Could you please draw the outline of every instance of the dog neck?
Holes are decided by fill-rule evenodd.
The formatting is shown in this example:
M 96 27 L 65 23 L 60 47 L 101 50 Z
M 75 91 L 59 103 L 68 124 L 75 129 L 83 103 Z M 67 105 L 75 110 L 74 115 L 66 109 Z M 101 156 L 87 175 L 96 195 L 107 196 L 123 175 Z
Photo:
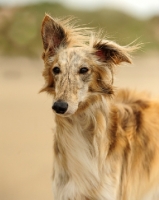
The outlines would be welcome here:
M 89 156 L 94 157 L 99 157 L 100 151 L 100 144 L 104 142 L 104 143 L 108 144 L 108 135 L 106 134 L 108 130 L 109 120 L 109 101 L 101 97 L 101 101 L 95 103 L 95 104 L 91 105 L 83 112 L 78 113 L 72 116 L 66 117 L 62 117 L 58 115 L 55 116 L 56 125 L 55 140 L 54 146 L 55 148 L 55 155 L 57 152 L 57 154 L 61 152 L 61 148 L 66 151 L 66 155 L 69 150 L 70 150 L 75 152 L 78 147 L 80 148 L 80 155 L 82 155 L 81 150 L 82 147 L 84 151 L 86 151 Z
M 108 129 L 108 125 L 109 101 L 101 97 L 101 101 L 97 102 L 91 106 L 88 107 L 83 113 L 77 114 L 71 117 L 65 117 L 55 116 L 56 126 L 56 131 L 54 137 L 54 172 L 54 182 L 60 182 L 59 184 L 67 184 L 71 178 L 82 192 L 90 190 L 90 185 L 93 183 L 96 191 L 93 192 L 98 193 L 98 185 L 102 178 L 104 170 L 105 162 L 108 152 L 110 146 L 108 134 L 107 133 Z M 61 183 L 59 179 L 59 175 L 61 178 Z

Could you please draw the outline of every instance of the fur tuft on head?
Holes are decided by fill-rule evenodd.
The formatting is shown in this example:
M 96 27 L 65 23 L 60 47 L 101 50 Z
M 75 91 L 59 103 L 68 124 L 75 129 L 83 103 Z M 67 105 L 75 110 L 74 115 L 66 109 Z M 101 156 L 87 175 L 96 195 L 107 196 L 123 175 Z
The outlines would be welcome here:
M 130 55 L 129 54 L 136 50 L 140 48 L 140 45 L 125 46 L 121 46 L 116 43 L 109 40 L 106 40 L 105 37 L 102 37 L 101 31 L 95 33 L 93 29 L 89 28 L 80 27 L 76 25 L 76 22 L 73 17 L 65 18 L 61 19 L 55 18 L 54 19 L 49 15 L 47 14 L 46 13 L 42 23 L 41 34 L 43 43 L 44 51 L 42 57 L 44 60 L 47 53 L 50 56 L 54 56 L 59 48 L 61 47 L 66 48 L 75 46 L 78 47 L 83 47 L 83 46 L 87 47 L 89 46 L 94 48 L 95 50 L 96 55 L 102 60 L 113 61 L 114 64 L 118 64 L 122 62 L 126 62 L 131 63 Z

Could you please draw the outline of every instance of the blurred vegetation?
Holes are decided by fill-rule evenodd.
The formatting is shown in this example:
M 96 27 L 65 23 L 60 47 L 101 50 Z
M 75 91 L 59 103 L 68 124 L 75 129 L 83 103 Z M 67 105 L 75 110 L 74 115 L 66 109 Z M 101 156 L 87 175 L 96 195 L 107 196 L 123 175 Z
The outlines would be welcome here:
M 83 11 L 72 10 L 62 6 L 56 3 L 39 3 L 41 4 L 30 5 L 22 7 L 10 8 L 0 8 L 0 55 L 16 55 L 35 56 L 39 56 L 43 49 L 42 45 L 40 32 L 42 19 L 43 19 L 45 12 L 49 14 L 54 17 L 74 16 L 80 19 L 78 24 L 85 24 L 90 27 L 101 28 L 104 30 L 109 39 L 115 40 L 117 42 L 123 45 L 129 44 L 137 38 L 139 42 L 144 43 L 143 51 L 152 50 L 159 50 L 159 15 L 153 18 L 148 20 L 139 20 L 123 13 L 115 10 L 109 10 L 105 8 L 87 12 Z

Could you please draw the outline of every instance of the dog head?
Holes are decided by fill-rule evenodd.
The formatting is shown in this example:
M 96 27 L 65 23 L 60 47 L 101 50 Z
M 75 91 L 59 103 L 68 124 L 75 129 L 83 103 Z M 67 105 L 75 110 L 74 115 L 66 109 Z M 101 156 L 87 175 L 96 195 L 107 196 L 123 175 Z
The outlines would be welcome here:
M 73 27 L 70 25 L 69 20 L 55 20 L 48 15 L 45 15 L 42 25 L 41 32 L 44 50 L 42 57 L 45 64 L 45 68 L 43 74 L 46 83 L 45 84 L 41 91 L 45 91 L 52 95 L 54 99 L 52 109 L 58 114 L 65 116 L 74 114 L 82 109 L 86 109 L 89 104 L 88 102 L 93 103 L 97 97 L 103 95 L 106 97 L 110 97 L 114 94 L 113 85 L 113 74 L 114 66 L 124 62 L 131 63 L 128 52 L 129 52 L 130 48 L 121 46 L 113 42 L 106 40 L 98 39 L 94 36 L 91 36 L 91 31 Z

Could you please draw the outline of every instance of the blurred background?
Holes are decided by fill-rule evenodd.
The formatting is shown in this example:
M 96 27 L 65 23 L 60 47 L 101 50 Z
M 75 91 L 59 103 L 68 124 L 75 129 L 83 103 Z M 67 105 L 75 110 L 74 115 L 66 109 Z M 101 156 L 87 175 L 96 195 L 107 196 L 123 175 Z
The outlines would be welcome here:
M 91 27 L 102 28 L 105 32 L 109 39 L 116 41 L 122 45 L 126 45 L 137 39 L 138 42 L 144 44 L 141 50 L 137 51 L 133 56 L 133 65 L 121 65 L 117 70 L 115 83 L 116 87 L 127 87 L 140 90 L 147 90 L 155 97 L 159 96 L 159 0 L 97 0 L 82 0 L 78 1 L 68 0 L 47 1 L 19 0 L 0 0 L 0 200 L 52 200 L 52 185 L 51 181 L 52 171 L 52 143 L 54 123 L 51 108 L 52 99 L 45 94 L 37 94 L 44 82 L 41 74 L 43 67 L 43 63 L 41 59 L 41 54 L 43 50 L 40 33 L 41 23 L 44 16 L 45 12 L 55 17 L 74 16 L 79 18 L 78 24 L 85 24 Z

